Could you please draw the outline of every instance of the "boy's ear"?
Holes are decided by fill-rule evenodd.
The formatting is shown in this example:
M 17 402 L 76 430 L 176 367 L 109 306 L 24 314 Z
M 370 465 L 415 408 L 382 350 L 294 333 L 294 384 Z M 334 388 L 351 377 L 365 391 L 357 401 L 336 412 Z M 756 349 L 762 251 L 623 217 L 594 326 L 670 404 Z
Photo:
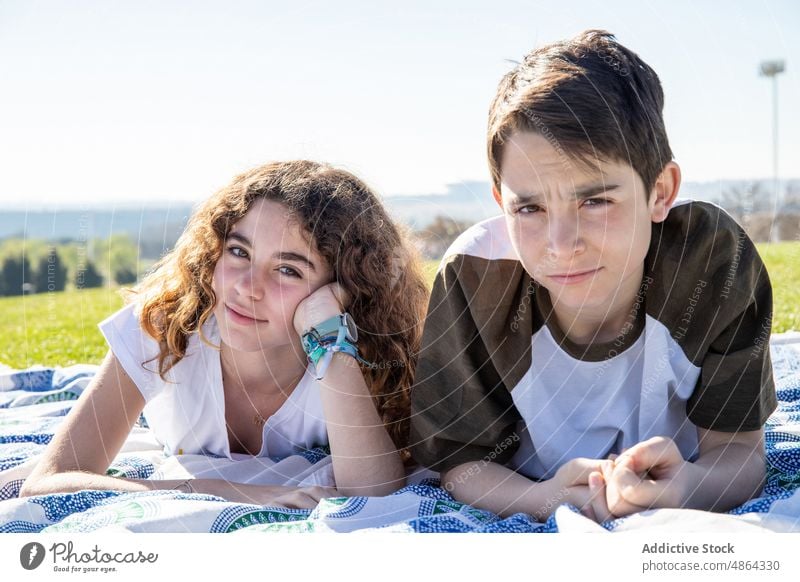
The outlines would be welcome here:
M 496 186 L 492 185 L 492 193 L 495 200 L 498 205 L 502 208 L 502 198 L 500 193 Z
M 669 161 L 659 175 L 650 196 L 649 206 L 652 221 L 657 223 L 665 220 L 677 196 L 680 187 L 681 179 L 681 172 L 677 162 Z

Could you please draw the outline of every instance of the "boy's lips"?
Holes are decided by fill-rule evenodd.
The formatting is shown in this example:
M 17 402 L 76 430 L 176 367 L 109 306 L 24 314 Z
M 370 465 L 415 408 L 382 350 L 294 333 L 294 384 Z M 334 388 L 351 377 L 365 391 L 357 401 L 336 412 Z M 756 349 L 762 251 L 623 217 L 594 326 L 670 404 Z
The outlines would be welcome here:
M 595 269 L 578 271 L 574 271 L 570 273 L 549 275 L 548 278 L 556 282 L 563 284 L 573 284 L 581 282 L 590 278 L 603 268 L 602 267 Z
M 266 323 L 268 320 L 257 319 L 245 314 L 237 308 L 232 307 L 226 304 L 225 306 L 227 316 L 235 322 L 240 323 L 247 324 Z

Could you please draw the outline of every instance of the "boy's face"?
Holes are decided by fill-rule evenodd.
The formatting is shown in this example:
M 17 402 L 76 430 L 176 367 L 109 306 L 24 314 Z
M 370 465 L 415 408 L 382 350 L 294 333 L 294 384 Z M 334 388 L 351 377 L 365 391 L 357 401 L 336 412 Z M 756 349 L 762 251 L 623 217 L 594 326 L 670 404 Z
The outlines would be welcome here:
M 541 135 L 530 132 L 515 132 L 504 146 L 501 167 L 501 201 L 512 243 L 526 271 L 549 292 L 557 315 L 569 321 L 605 321 L 619 316 L 621 311 L 629 310 L 641 285 L 644 259 L 649 250 L 652 220 L 663 220 L 658 209 L 653 209 L 655 196 L 648 202 L 640 176 L 630 165 L 617 162 L 598 162 L 595 168 L 589 168 L 569 158 Z

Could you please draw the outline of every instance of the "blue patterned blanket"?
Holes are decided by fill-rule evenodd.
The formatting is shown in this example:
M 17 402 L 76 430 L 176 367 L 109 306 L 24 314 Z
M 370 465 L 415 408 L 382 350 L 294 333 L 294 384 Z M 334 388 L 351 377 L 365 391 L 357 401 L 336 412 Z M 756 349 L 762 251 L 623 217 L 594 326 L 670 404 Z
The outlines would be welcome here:
M 22 371 L 0 370 L 0 532 L 80 531 L 207 532 L 260 531 L 306 532 L 372 530 L 422 532 L 502 532 L 623 531 L 640 528 L 657 528 L 669 531 L 743 531 L 764 528 L 781 531 L 800 531 L 800 420 L 800 334 L 773 336 L 771 348 L 780 405 L 766 425 L 767 483 L 762 496 L 724 514 L 684 510 L 656 510 L 604 523 L 602 527 L 581 516 L 574 507 L 563 505 L 543 524 L 521 513 L 503 519 L 491 513 L 456 502 L 433 478 L 423 478 L 389 496 L 372 498 L 360 497 L 324 499 L 314 510 L 298 510 L 233 503 L 214 496 L 166 491 L 127 493 L 112 491 L 87 491 L 20 499 L 17 492 L 58 426 L 88 384 L 96 369 L 92 366 L 76 366 L 60 369 L 34 368 Z M 136 427 L 107 473 L 132 478 L 168 478 L 167 468 L 174 459 L 167 458 L 149 437 L 146 428 Z M 298 476 L 294 483 L 313 483 L 315 477 L 330 470 L 330 457 L 319 449 L 294 458 L 274 460 Z

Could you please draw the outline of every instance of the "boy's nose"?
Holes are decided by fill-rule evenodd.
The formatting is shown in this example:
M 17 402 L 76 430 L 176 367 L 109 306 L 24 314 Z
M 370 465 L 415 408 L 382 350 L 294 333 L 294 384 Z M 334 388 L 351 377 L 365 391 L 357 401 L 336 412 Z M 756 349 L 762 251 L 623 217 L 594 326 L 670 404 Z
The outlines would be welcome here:
M 548 250 L 554 257 L 568 257 L 581 252 L 584 248 L 584 244 L 581 237 L 579 222 L 576 213 L 565 213 L 564 215 L 558 216 L 551 216 L 548 222 Z

